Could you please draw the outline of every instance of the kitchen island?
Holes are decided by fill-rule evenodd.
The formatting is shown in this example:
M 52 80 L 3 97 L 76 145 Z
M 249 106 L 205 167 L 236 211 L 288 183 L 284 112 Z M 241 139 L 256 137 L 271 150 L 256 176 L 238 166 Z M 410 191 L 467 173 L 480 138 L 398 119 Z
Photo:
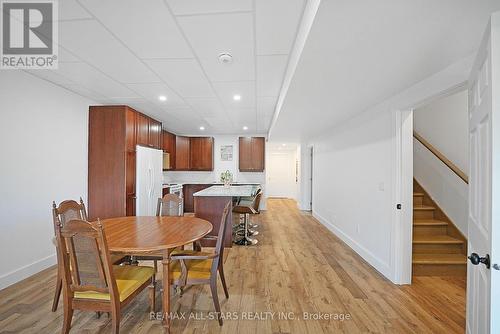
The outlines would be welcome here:
M 228 216 L 229 223 L 227 229 L 224 243 L 225 247 L 232 247 L 232 227 L 235 222 L 233 222 L 232 211 L 233 199 L 241 197 L 250 197 L 254 195 L 260 187 L 260 185 L 256 184 L 254 185 L 234 185 L 227 187 L 217 185 L 206 188 L 193 194 L 194 200 L 194 211 L 196 217 L 210 221 L 214 227 L 211 234 L 216 236 L 218 233 L 224 208 L 227 203 L 231 201 L 231 209 Z M 216 242 L 210 241 L 203 241 L 201 246 L 214 246 Z M 239 219 L 239 217 L 234 218 Z

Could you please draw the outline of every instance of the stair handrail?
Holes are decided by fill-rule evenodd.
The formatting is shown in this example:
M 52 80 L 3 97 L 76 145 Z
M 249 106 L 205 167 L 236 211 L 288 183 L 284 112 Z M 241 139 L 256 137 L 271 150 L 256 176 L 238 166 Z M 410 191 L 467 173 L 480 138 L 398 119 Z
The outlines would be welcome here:
M 416 139 L 440 160 L 451 170 L 460 178 L 467 184 L 468 184 L 468 176 L 458 167 L 452 162 L 443 154 L 438 150 L 431 144 L 420 135 L 416 132 L 414 130 L 413 135 L 415 139 Z

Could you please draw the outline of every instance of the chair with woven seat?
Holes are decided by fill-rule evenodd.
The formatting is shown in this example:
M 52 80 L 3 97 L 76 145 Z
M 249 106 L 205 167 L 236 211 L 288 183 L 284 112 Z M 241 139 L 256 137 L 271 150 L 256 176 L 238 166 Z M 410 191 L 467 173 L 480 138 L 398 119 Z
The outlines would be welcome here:
M 186 250 L 171 256 L 172 262 L 170 265 L 170 269 L 174 286 L 184 287 L 188 285 L 192 285 L 209 284 L 214 304 L 218 317 L 219 325 L 222 326 L 223 322 L 220 311 L 220 307 L 217 290 L 217 272 L 219 274 L 226 298 L 229 298 L 229 295 L 224 275 L 223 264 L 224 240 L 227 229 L 228 219 L 227 219 L 231 204 L 229 201 L 223 211 L 221 222 L 217 236 L 207 236 L 202 239 L 209 240 L 216 240 L 215 253 L 203 252 L 192 250 Z
M 161 198 L 158 198 L 156 216 L 183 216 L 182 207 L 182 199 L 178 195 L 174 194 L 167 194 Z M 157 262 L 162 260 L 163 256 L 161 252 L 157 253 L 153 253 L 149 255 L 143 255 L 133 256 L 133 259 L 137 261 L 141 260 L 144 261 L 153 261 L 155 272 L 157 271 Z
M 69 221 L 74 219 L 87 220 L 87 214 L 85 205 L 81 197 L 79 202 L 72 200 L 66 200 L 61 202 L 58 207 L 54 201 L 52 211 L 53 215 L 54 231 L 56 228 L 56 224 L 57 218 L 63 226 Z M 56 283 L 56 288 L 53 300 L 52 307 L 52 312 L 55 312 L 57 309 L 62 287 L 62 273 L 60 273 L 58 269 Z M 113 264 L 120 263 L 125 257 L 122 255 L 112 255 L 111 260 Z M 58 268 L 60 262 L 58 257 Z M 54 241 L 57 249 L 57 245 L 54 239 Z
M 64 334 L 69 333 L 74 309 L 101 312 L 110 312 L 112 319 L 112 332 L 118 334 L 121 316 L 121 309 L 132 301 L 135 296 L 149 286 L 150 310 L 154 313 L 155 293 L 154 268 L 135 266 L 113 266 L 111 260 L 104 230 L 99 221 L 92 223 L 82 220 L 72 220 L 63 225 L 59 220 L 56 226 L 56 236 L 63 279 L 64 318 L 62 332 Z

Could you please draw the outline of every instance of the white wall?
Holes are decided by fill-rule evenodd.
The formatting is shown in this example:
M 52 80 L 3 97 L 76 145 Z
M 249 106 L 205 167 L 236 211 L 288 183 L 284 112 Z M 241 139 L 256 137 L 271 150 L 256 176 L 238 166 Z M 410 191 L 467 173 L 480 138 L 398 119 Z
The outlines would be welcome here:
M 394 170 L 394 147 L 395 133 L 393 115 L 388 112 L 376 114 L 363 122 L 351 125 L 341 131 L 335 131 L 332 135 L 314 141 L 313 200 L 313 214 L 317 218 L 382 273 L 387 276 L 391 276 L 391 236 L 394 208 L 393 204 Z
M 261 209 L 265 209 L 266 201 L 265 182 L 266 184 L 265 172 L 239 172 L 239 135 L 214 135 L 214 170 L 210 172 L 197 172 L 175 171 L 168 171 L 164 172 L 164 182 L 179 182 L 183 183 L 196 182 L 206 183 L 219 182 L 221 173 L 227 170 L 232 171 L 234 182 L 244 182 L 261 183 L 263 190 L 263 198 L 261 201 Z M 233 161 L 221 161 L 220 151 L 221 147 L 227 145 L 233 145 Z M 243 136 L 249 136 L 247 133 Z
M 297 199 L 297 192 L 298 184 L 296 181 L 296 173 L 297 149 L 286 149 L 268 148 L 266 155 L 266 179 L 267 197 L 277 197 Z
M 309 211 L 311 210 L 312 190 L 312 175 L 311 154 L 312 146 L 308 146 L 304 143 L 299 145 L 297 152 L 297 156 L 299 161 L 299 180 L 297 189 L 298 195 L 297 194 L 298 207 L 300 210 Z
M 454 173 L 417 140 L 414 140 L 414 177 L 417 180 L 465 237 L 468 235 L 468 185 Z
M 1 226 L 0 241 L 0 289 L 31 275 L 56 263 L 55 250 L 51 240 L 54 234 L 51 210 L 53 200 L 59 202 L 65 199 L 78 199 L 81 195 L 86 201 L 87 193 L 87 173 L 88 107 L 92 102 L 52 84 L 20 71 L 14 70 L 0 72 L 0 136 L 2 163 L 0 165 L 1 188 L 0 207 L 0 222 Z
M 468 101 L 467 90 L 465 90 L 437 100 L 423 107 L 415 109 L 414 114 L 414 130 L 441 152 L 464 172 L 468 174 L 469 165 L 468 144 Z
M 411 109 L 425 104 L 452 91 L 457 91 L 467 83 L 473 57 L 463 59 L 413 86 L 373 106 L 367 107 L 364 112 L 330 129 L 328 133 L 309 140 L 306 144 L 314 146 L 313 171 L 313 215 L 381 273 L 395 283 L 401 283 L 396 262 L 396 255 L 399 250 L 398 241 L 401 236 L 397 234 L 397 212 L 394 207 L 401 199 L 397 197 L 396 169 L 397 165 L 395 111 Z M 325 110 L 325 112 L 335 112 L 335 110 Z M 402 222 L 409 225 L 413 222 Z

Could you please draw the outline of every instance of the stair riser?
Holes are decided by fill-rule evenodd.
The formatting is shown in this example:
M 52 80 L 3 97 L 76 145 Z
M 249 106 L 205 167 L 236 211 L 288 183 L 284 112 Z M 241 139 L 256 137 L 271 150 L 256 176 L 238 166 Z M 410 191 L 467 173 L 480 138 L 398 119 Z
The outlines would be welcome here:
M 466 276 L 466 272 L 467 268 L 466 264 L 413 264 L 413 275 L 418 276 L 459 276 L 463 277 Z
M 452 254 L 461 253 L 463 252 L 462 248 L 462 244 L 413 244 L 413 252 L 416 253 L 433 253 Z
M 413 214 L 413 218 L 414 220 L 423 219 L 434 219 L 434 210 L 414 210 Z
M 413 205 L 416 206 L 422 206 L 423 204 L 423 196 L 413 196 Z
M 415 236 L 430 235 L 446 235 L 447 233 L 447 226 L 443 225 L 435 225 L 437 226 L 427 225 L 424 226 L 420 225 L 414 225 L 413 230 L 413 235 Z

